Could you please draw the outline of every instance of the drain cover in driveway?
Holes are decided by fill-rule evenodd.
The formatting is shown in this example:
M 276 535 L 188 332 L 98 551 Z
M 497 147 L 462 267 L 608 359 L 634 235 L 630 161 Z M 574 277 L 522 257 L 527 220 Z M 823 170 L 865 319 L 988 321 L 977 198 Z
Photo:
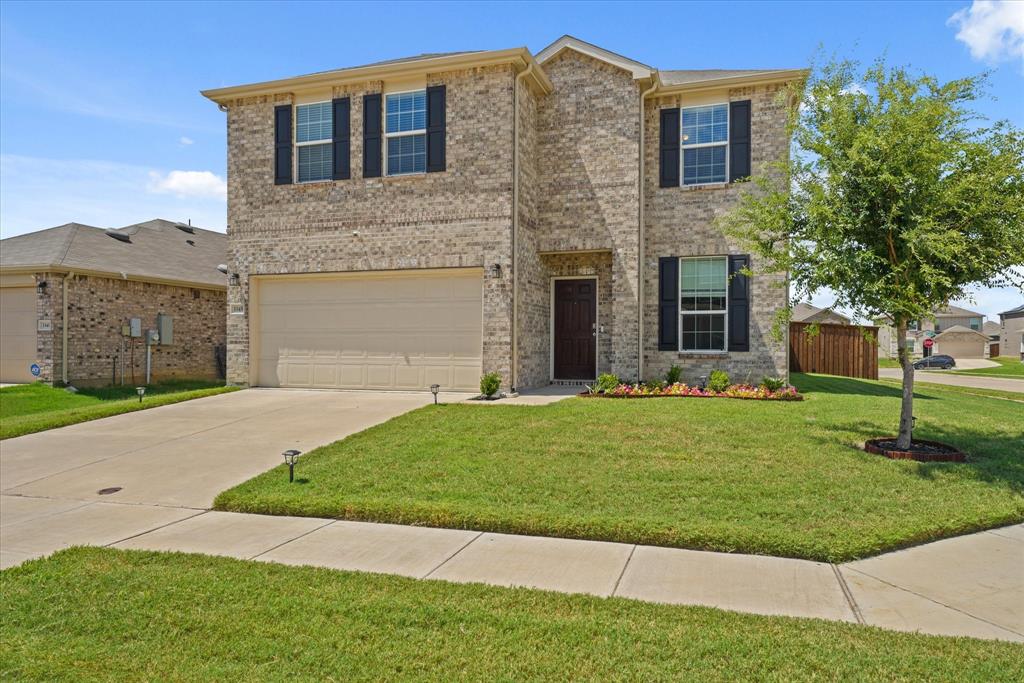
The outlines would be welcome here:
M 97 494 L 102 495 L 107 495 L 115 493 L 123 489 L 120 487 L 107 487 L 109 488 L 104 488 L 97 491 Z

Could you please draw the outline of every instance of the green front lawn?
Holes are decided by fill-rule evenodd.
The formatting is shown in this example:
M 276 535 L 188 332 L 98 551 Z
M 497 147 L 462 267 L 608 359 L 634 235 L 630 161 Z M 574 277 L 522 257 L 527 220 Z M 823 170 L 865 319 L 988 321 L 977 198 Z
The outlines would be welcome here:
M 232 391 L 239 387 L 225 387 L 223 383 L 199 380 L 176 380 L 148 386 L 143 400 L 140 404 L 134 385 L 92 388 L 82 388 L 76 393 L 38 383 L 12 386 L 0 388 L 0 440 L 109 416 Z
M 439 405 L 422 408 L 304 455 L 296 468 L 297 482 L 290 485 L 283 465 L 218 495 L 217 509 L 273 514 L 303 515 L 580 538 L 842 561 L 929 540 L 1024 520 L 1024 404 L 920 386 L 917 393 L 918 436 L 953 443 L 973 456 L 967 464 L 925 464 L 893 461 L 861 451 L 864 439 L 894 433 L 899 409 L 900 389 L 883 383 L 835 377 L 804 375 L 793 377 L 807 399 L 795 403 L 702 398 L 570 399 L 548 406 Z
M 878 364 L 879 368 L 901 368 L 900 362 L 896 359 L 884 358 L 879 358 Z
M 529 590 L 467 585 L 181 554 L 77 548 L 0 573 L 4 599 L 0 603 L 0 680 L 169 680 L 178 681 L 331 680 L 335 681 L 440 680 L 864 680 L 1016 681 L 1021 675 L 1021 646 L 1002 642 L 905 634 L 839 622 L 739 614 L 708 608 L 671 606 Z
M 999 364 L 998 366 L 978 369 L 952 370 L 957 374 L 974 375 L 1017 378 L 1024 379 L 1024 361 L 1017 358 L 1001 356 L 989 359 Z

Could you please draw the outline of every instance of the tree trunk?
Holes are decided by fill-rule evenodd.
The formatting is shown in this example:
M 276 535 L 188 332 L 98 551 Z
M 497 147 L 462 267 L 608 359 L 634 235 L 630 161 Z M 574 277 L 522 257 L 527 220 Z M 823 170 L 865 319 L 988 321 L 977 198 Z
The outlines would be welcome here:
M 902 370 L 902 396 L 901 409 L 897 447 L 902 450 L 909 450 L 912 442 L 913 420 L 913 395 L 914 373 L 913 361 L 906 345 L 906 339 L 907 325 L 905 319 L 896 319 L 896 333 L 898 341 L 898 356 Z

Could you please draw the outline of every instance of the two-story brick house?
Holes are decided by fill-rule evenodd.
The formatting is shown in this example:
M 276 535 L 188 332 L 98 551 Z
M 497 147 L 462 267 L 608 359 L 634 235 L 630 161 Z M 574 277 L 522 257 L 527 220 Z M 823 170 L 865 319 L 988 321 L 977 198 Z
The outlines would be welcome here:
M 787 373 L 786 343 L 769 335 L 777 310 L 786 305 L 786 278 L 738 272 L 757 265 L 714 226 L 714 219 L 735 205 L 742 177 L 767 172 L 769 163 L 788 153 L 786 85 L 807 76 L 803 70 L 721 71 L 661 71 L 567 36 L 533 56 L 526 48 L 428 55 L 203 93 L 227 111 L 229 256 L 228 381 L 249 385 L 420 390 L 435 382 L 447 389 L 474 389 L 482 372 L 499 371 L 507 387 L 525 388 L 560 381 L 587 381 L 606 371 L 628 378 L 655 378 L 677 363 L 689 379 L 721 367 L 740 380 Z

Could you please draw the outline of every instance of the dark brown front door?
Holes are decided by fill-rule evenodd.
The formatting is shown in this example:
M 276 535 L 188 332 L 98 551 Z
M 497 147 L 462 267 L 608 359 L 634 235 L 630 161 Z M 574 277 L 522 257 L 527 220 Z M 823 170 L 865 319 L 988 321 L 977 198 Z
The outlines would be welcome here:
M 554 380 L 595 380 L 595 368 L 597 332 L 596 325 L 596 279 L 569 279 L 554 281 Z

